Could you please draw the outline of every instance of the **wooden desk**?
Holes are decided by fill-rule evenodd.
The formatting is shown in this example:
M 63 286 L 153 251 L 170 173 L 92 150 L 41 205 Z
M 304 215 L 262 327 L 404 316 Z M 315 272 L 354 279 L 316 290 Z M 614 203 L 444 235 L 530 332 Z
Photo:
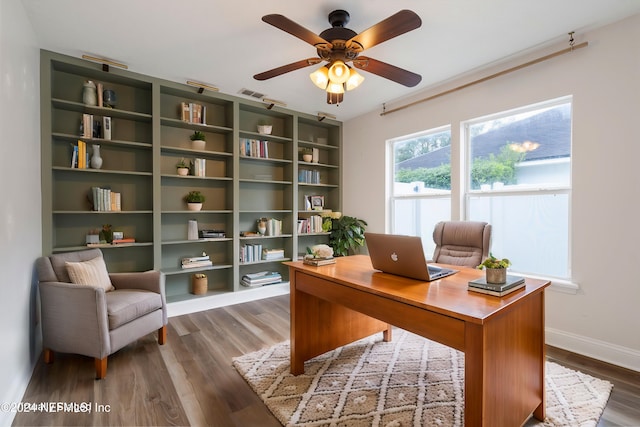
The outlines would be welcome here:
M 465 426 L 520 426 L 532 414 L 541 421 L 545 417 L 544 395 L 544 289 L 551 282 L 527 279 L 525 288 L 501 298 L 467 291 L 467 282 L 481 276 L 483 272 L 475 269 L 455 267 L 461 271 L 449 277 L 428 283 L 386 274 L 373 269 L 368 256 L 358 255 L 338 258 L 336 264 L 319 267 L 308 266 L 300 262 L 289 262 L 291 294 L 291 372 L 296 375 L 304 372 L 304 361 L 377 332 L 383 332 L 386 340 L 391 340 L 391 324 L 464 352 L 465 356 Z

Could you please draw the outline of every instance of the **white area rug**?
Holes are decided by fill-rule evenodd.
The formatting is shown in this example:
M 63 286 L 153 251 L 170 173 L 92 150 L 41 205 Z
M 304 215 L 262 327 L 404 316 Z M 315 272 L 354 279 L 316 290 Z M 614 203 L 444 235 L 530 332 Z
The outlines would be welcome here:
M 379 334 L 324 354 L 305 363 L 305 373 L 298 376 L 290 375 L 290 342 L 284 342 L 269 348 L 234 358 L 233 364 L 280 422 L 287 426 L 464 426 L 464 354 L 453 349 L 402 330 L 395 330 L 392 342 L 383 342 Z M 547 420 L 538 426 L 596 426 L 611 392 L 612 383 L 546 361 Z

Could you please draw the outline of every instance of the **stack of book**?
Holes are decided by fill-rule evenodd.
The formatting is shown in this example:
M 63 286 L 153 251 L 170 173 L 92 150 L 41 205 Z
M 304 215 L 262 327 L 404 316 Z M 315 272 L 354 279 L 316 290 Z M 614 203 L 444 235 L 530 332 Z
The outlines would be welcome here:
M 525 287 L 525 279 L 517 276 L 507 275 L 506 282 L 501 284 L 488 283 L 484 277 L 468 282 L 468 290 L 470 291 L 497 296 L 503 296 L 522 288 Z
M 297 223 L 298 227 L 298 233 L 300 234 L 319 233 L 323 232 L 322 223 L 323 225 L 323 218 L 319 215 L 313 215 L 308 218 L 299 219 Z
M 298 176 L 298 182 L 303 183 L 316 184 L 320 184 L 321 182 L 320 172 L 316 170 L 299 169 Z
M 241 283 L 243 286 L 250 287 L 257 287 L 270 284 L 279 283 L 282 279 L 280 273 L 276 272 L 264 271 L 250 274 L 246 274 L 242 276 Z
M 208 255 L 205 255 L 197 257 L 183 258 L 181 261 L 181 265 L 183 269 L 192 268 L 198 268 L 205 267 L 213 265 Z
M 92 187 L 88 197 L 93 206 L 93 211 L 121 211 L 121 193 L 117 192 L 113 192 L 110 188 L 103 188 L 94 186 Z
M 262 259 L 265 260 L 272 260 L 283 259 L 284 257 L 284 249 L 269 249 L 265 248 L 262 252 Z
M 240 138 L 240 155 L 244 157 L 248 157 L 269 158 L 268 145 L 268 141 L 264 140 L 260 140 L 244 138 Z
M 206 106 L 201 104 L 195 103 L 182 102 L 180 107 L 181 111 L 181 117 L 183 121 L 191 123 L 206 124 Z
M 306 257 L 303 259 L 303 263 L 307 265 L 318 266 L 328 265 L 331 264 L 335 264 L 336 262 L 335 258 L 333 256 L 331 257 Z
M 240 262 L 245 263 L 258 262 L 261 258 L 262 248 L 262 244 L 247 244 L 241 246 L 240 251 Z

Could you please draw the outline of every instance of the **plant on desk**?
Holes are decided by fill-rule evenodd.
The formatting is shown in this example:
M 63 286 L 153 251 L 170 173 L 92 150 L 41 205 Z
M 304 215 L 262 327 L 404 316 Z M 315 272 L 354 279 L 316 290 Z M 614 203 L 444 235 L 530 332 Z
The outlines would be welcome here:
M 491 252 L 488 258 L 485 259 L 481 264 L 476 267 L 479 269 L 486 269 L 486 281 L 489 283 L 494 283 L 498 284 L 506 282 L 506 277 L 507 269 L 511 264 L 510 260 L 506 258 L 499 259 L 494 256 Z
M 332 220 L 332 227 L 330 237 L 329 245 L 333 248 L 335 256 L 345 256 L 357 252 L 359 247 L 364 246 L 365 242 L 364 233 L 367 222 L 361 219 L 354 217 L 344 215 L 339 218 Z

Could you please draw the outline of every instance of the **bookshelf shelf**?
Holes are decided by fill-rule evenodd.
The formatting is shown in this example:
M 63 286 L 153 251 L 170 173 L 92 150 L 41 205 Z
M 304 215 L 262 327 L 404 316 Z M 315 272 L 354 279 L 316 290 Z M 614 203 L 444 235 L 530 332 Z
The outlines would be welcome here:
M 303 212 L 305 196 L 324 195 L 326 209 L 340 210 L 342 123 L 330 119 L 319 122 L 316 116 L 276 107 L 267 110 L 262 103 L 220 93 L 198 93 L 194 87 L 120 69 L 104 72 L 99 64 L 47 51 L 41 51 L 41 86 L 43 254 L 85 250 L 86 235 L 108 223 L 127 237 L 135 237 L 136 243 L 101 246 L 110 272 L 157 270 L 163 273 L 168 304 L 178 303 L 181 311 L 204 309 L 217 298 L 228 299 L 230 294 L 252 290 L 240 284 L 242 275 L 267 270 L 280 272 L 284 285 L 288 280 L 288 268 L 281 263 L 295 258 L 309 246 L 318 242 L 327 243 L 329 233 L 300 234 L 297 221 L 317 212 Z M 117 105 L 113 108 L 85 105 L 82 101 L 82 86 L 87 79 L 117 93 Z M 121 194 L 121 211 L 93 211 L 88 196 L 94 186 Z M 95 145 L 99 145 L 103 163 L 100 169 L 71 167 L 72 154 L 79 140 L 84 141 L 89 157 Z M 282 250 L 286 256 L 282 259 L 240 263 L 238 251 L 245 245 L 258 245 L 267 250 Z M 98 131 L 91 137 L 80 137 L 84 114 L 92 115 L 95 123 L 108 116 L 112 119 L 111 138 L 106 140 Z M 223 230 L 227 237 L 187 240 L 189 221 L 196 221 L 199 230 Z M 280 230 L 280 234 L 271 236 L 240 236 L 245 231 L 257 232 L 257 219 L 266 218 Z M 181 258 L 200 256 L 204 252 L 211 258 L 212 267 L 180 269 Z M 196 272 L 208 275 L 207 295 L 191 295 L 190 276 Z M 189 211 L 183 199 L 187 192 L 199 190 L 207 197 L 201 211 Z M 320 171 L 322 185 L 297 183 L 300 168 Z M 197 164 L 202 176 L 176 174 L 176 165 L 181 159 Z M 249 141 L 261 141 L 261 157 L 244 155 L 241 146 Z M 318 163 L 303 163 L 300 151 L 304 148 L 317 149 Z M 257 133 L 257 125 L 265 120 L 272 124 L 272 133 L 268 135 Z M 204 147 L 194 144 L 190 138 L 196 130 L 206 136 Z M 190 114 L 185 117 L 186 105 Z

